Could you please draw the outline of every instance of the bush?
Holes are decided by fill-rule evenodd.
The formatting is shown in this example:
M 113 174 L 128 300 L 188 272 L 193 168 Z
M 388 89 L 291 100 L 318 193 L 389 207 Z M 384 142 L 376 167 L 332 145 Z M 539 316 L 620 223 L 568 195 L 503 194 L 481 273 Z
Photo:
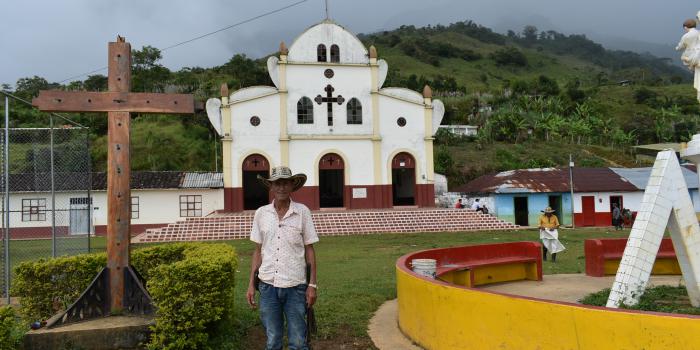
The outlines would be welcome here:
M 195 249 L 184 250 L 184 259 L 170 264 L 162 264 L 151 270 L 151 278 L 147 283 L 148 289 L 157 307 L 156 323 L 153 329 L 154 333 L 148 346 L 149 349 L 194 349 L 206 347 L 209 341 L 216 337 L 217 330 L 229 333 L 233 314 L 234 286 L 234 273 L 236 266 L 236 256 L 232 247 L 224 244 L 200 246 Z
M 7 306 L 3 307 L 0 307 L 0 350 L 11 350 L 18 349 L 21 343 L 25 331 L 18 321 L 17 316 L 13 308 Z
M 225 244 L 177 243 L 134 250 L 131 255 L 131 263 L 147 282 L 147 286 L 157 310 L 149 349 L 160 349 L 206 348 L 208 342 L 216 337 L 216 332 L 229 324 L 233 315 L 233 275 L 236 265 L 236 255 L 233 248 Z M 64 309 L 77 299 L 96 275 L 106 264 L 106 253 L 98 253 L 21 263 L 15 270 L 16 276 L 12 293 L 21 297 L 21 312 L 26 319 L 33 321 L 47 319 L 56 312 L 55 308 Z
M 491 54 L 490 56 L 495 62 L 497 66 L 506 66 L 525 67 L 529 64 L 526 57 L 520 50 L 513 48 L 503 48 L 505 49 L 500 49 Z

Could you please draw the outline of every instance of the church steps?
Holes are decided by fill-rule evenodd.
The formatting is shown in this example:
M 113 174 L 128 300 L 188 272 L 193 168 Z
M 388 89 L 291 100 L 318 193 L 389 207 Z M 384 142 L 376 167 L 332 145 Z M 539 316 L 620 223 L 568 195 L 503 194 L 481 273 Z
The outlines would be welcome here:
M 464 209 L 451 209 L 419 208 L 408 210 L 397 210 L 383 209 L 359 211 L 320 211 L 312 213 L 317 232 L 321 236 L 387 233 L 443 232 L 516 229 L 518 226 L 495 217 Z M 191 241 L 247 239 L 252 226 L 254 212 L 247 212 L 198 218 L 188 218 L 161 228 L 151 229 L 131 239 L 135 243 L 178 241 Z

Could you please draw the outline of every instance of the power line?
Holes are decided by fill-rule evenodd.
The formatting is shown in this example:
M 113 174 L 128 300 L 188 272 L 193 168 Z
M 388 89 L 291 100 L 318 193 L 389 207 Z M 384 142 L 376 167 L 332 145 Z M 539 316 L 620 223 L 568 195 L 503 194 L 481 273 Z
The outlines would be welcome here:
M 227 26 L 208 33 L 204 34 L 198 36 L 166 47 L 160 50 L 161 52 L 186 44 L 206 37 L 256 20 L 285 10 L 298 5 L 309 0 L 301 0 L 286 6 L 273 10 L 264 13 L 233 24 Z M 59 83 L 63 83 L 70 80 L 90 74 L 99 72 L 109 68 L 105 66 L 88 72 L 73 76 L 69 78 L 59 81 Z

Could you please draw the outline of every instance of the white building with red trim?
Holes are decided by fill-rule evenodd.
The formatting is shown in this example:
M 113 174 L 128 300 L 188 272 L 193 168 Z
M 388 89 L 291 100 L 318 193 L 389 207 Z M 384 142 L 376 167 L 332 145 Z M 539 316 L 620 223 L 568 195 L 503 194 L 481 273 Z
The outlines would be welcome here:
M 267 67 L 274 86 L 258 86 L 243 88 L 230 94 L 225 86 L 220 97 L 207 100 L 207 114 L 223 140 L 224 206 L 225 211 L 253 210 L 269 201 L 268 194 L 256 179 L 257 175 L 267 176 L 271 167 L 285 165 L 308 176 L 307 184 L 294 195 L 294 199 L 303 203 L 313 210 L 328 208 L 391 208 L 397 206 L 434 207 L 433 137 L 444 115 L 444 105 L 438 100 L 433 100 L 430 88 L 426 86 L 422 94 L 403 88 L 383 87 L 389 64 L 378 57 L 374 46 L 367 49 L 355 35 L 332 21 L 326 20 L 307 29 L 287 49 L 285 43 L 280 44 L 279 56 L 268 57 Z

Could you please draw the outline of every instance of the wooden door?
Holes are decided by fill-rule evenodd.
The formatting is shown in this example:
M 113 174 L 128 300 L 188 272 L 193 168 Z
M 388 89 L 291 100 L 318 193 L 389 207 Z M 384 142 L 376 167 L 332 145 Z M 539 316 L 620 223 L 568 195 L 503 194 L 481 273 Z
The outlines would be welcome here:
M 595 196 L 582 196 L 582 202 L 583 226 L 595 226 Z

